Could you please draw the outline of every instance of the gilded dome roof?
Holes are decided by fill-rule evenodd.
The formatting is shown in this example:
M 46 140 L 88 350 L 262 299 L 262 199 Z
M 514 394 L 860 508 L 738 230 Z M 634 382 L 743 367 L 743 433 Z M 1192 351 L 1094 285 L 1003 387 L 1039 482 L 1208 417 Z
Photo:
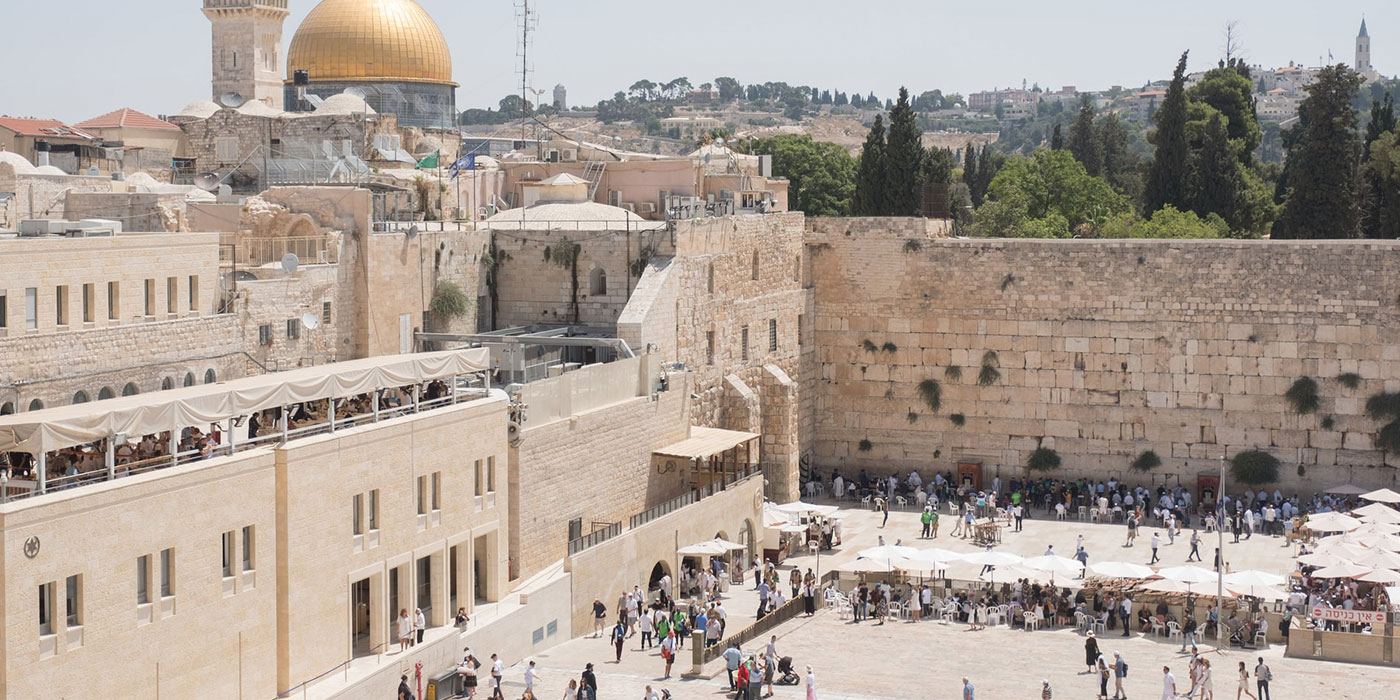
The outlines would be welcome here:
M 290 82 L 296 70 L 307 70 L 312 82 L 335 81 L 394 81 L 452 83 L 452 64 L 447 42 L 433 19 L 414 0 L 322 0 L 307 16 L 294 35 L 288 48 L 287 77 Z

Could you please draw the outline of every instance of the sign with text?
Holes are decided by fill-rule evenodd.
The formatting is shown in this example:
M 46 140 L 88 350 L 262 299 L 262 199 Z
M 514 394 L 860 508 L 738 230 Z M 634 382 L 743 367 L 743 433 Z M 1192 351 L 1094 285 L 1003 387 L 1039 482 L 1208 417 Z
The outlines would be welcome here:
M 1319 606 L 1313 606 L 1310 612 L 1310 617 L 1314 619 L 1350 623 L 1372 624 L 1374 625 L 1385 624 L 1387 614 L 1383 611 L 1361 610 L 1349 610 L 1341 608 L 1330 608 Z

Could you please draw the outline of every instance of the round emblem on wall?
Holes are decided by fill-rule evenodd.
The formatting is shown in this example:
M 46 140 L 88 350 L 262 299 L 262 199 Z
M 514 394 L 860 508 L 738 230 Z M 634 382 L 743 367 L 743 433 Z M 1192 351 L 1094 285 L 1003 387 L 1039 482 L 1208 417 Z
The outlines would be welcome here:
M 23 550 L 26 557 L 31 559 L 36 557 L 39 554 L 41 546 L 39 538 L 36 536 L 31 536 L 24 541 Z
M 758 509 L 762 507 L 764 497 L 762 490 L 758 490 L 754 492 L 754 508 Z
M 662 474 L 675 471 L 677 470 L 677 464 L 675 460 L 667 460 L 663 463 L 658 463 L 657 468 L 658 474 Z

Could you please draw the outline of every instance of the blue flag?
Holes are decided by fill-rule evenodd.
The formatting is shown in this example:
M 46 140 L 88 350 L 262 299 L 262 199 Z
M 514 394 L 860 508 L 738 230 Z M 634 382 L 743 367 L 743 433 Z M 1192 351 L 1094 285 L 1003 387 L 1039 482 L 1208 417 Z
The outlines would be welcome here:
M 452 164 L 450 168 L 452 175 L 452 179 L 456 179 L 461 170 L 475 170 L 475 164 L 476 154 L 468 154 Z

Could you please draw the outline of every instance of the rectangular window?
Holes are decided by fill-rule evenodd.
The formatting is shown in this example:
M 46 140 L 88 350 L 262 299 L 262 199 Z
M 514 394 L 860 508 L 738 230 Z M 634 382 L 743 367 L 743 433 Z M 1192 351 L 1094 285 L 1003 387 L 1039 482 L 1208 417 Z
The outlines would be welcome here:
M 217 162 L 222 163 L 232 163 L 238 161 L 239 149 L 239 143 L 237 137 L 220 137 L 215 140 L 215 157 Z
M 368 522 L 370 531 L 377 531 L 379 528 L 379 490 L 375 489 L 369 492 Z
M 363 519 L 365 494 L 355 494 L 352 500 L 352 513 L 353 535 L 364 535 Z
M 439 511 L 441 508 L 441 502 L 440 498 L 441 492 L 441 478 L 442 474 L 440 471 L 432 473 L 431 484 L 431 511 Z
M 94 320 L 95 288 L 94 284 L 89 283 L 83 285 L 82 292 L 82 319 L 84 323 L 92 323 Z
M 225 577 L 230 577 L 234 574 L 235 540 L 233 531 L 227 531 L 221 535 L 222 555 L 222 575 Z
M 259 326 L 259 339 L 258 341 L 260 346 L 268 346 L 272 344 L 271 328 L 270 324 L 263 324 Z
M 40 635 L 49 635 L 54 634 L 53 623 L 53 604 L 54 582 L 40 584 L 38 593 L 39 605 L 39 629 Z
M 478 459 L 474 464 L 474 495 L 478 497 L 483 495 L 483 461 Z
M 778 348 L 778 332 L 776 319 L 770 319 L 769 324 L 769 351 L 774 353 Z
M 330 324 L 332 319 L 332 302 L 328 301 L 324 301 L 322 305 L 322 324 Z
M 150 604 L 150 555 L 142 555 L 136 559 L 137 573 L 137 601 L 138 605 Z
M 242 567 L 243 571 L 252 571 L 255 567 L 255 533 L 253 524 L 242 528 Z
M 118 320 L 120 317 L 120 309 L 119 282 L 112 281 L 107 284 L 107 308 L 109 320 Z
M 160 551 L 160 593 L 162 597 L 169 597 L 174 595 L 175 591 L 174 580 L 175 570 L 174 553 L 173 549 L 168 548 Z
M 154 316 L 155 302 L 156 292 L 154 279 L 146 279 L 144 283 L 144 314 L 147 316 Z
M 706 365 L 714 365 L 715 345 L 715 332 L 712 330 L 706 332 Z
M 167 313 L 174 314 L 178 311 L 178 277 L 167 277 L 166 293 L 167 297 Z
M 749 330 L 748 326 L 743 326 L 741 329 L 741 360 L 747 361 L 749 358 Z
M 56 324 L 59 326 L 67 326 L 69 321 L 69 289 L 67 285 L 60 285 L 56 287 L 55 305 L 56 307 Z
M 487 468 L 486 472 L 487 484 L 487 492 L 488 494 L 496 492 L 496 477 L 494 456 L 492 456 L 487 458 Z
M 27 330 L 35 330 L 37 327 L 37 288 L 26 288 L 25 293 L 25 326 Z
M 8 313 L 7 296 L 5 290 L 0 290 L 0 329 L 4 329 L 8 327 Z
M 416 492 L 417 514 L 421 515 L 426 514 L 427 510 L 426 493 L 427 475 L 421 475 L 416 478 Z
M 286 321 L 286 337 L 290 340 L 299 339 L 300 323 L 299 319 L 293 318 Z
M 188 278 L 188 311 L 199 311 L 199 279 L 198 275 L 190 275 Z
M 802 314 L 797 315 L 796 328 L 796 334 L 797 344 L 799 348 L 802 346 L 803 340 L 803 324 L 804 318 Z
M 65 578 L 65 609 L 67 626 L 71 628 L 82 626 L 81 601 L 81 575 L 72 575 Z

